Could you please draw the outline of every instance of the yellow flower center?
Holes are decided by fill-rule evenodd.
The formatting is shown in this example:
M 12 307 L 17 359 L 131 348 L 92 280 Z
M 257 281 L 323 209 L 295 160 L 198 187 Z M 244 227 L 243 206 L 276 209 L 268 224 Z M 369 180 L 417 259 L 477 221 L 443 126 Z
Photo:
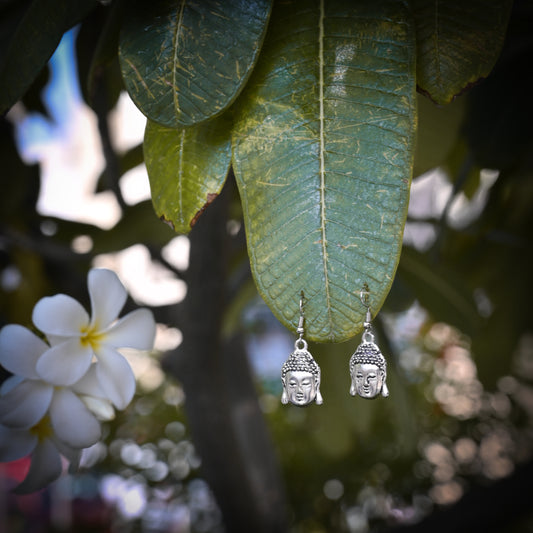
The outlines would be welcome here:
M 52 436 L 54 432 L 51 423 L 49 416 L 45 416 L 34 426 L 29 430 L 32 434 L 36 435 L 40 442 Z
M 80 330 L 81 335 L 80 340 L 81 344 L 85 347 L 90 346 L 93 350 L 97 350 L 100 343 L 104 336 L 103 334 L 98 331 L 97 325 L 85 327 Z

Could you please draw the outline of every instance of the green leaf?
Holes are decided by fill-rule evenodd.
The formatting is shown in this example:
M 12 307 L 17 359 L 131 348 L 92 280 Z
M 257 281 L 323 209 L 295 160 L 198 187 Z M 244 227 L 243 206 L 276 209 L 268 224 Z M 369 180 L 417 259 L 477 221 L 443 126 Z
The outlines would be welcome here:
M 111 108 L 115 106 L 121 93 L 124 89 L 118 57 L 118 38 L 121 24 L 125 11 L 129 6 L 129 0 L 116 0 L 107 8 L 101 7 L 95 10 L 82 24 L 76 39 L 76 48 L 80 85 L 85 100 L 98 114 L 102 114 L 102 108 Z
M 149 120 L 145 131 L 144 152 L 151 187 L 152 199 L 157 215 L 172 226 L 178 233 L 188 233 L 206 206 L 214 200 L 221 190 L 228 172 L 231 159 L 230 121 L 226 114 L 201 125 L 178 129 L 167 128 Z
M 501 50 L 512 5 L 512 0 L 411 0 L 416 23 L 417 41 L 417 81 L 419 88 L 439 104 L 446 104 L 470 85 L 487 76 L 492 70 Z
M 407 246 L 403 248 L 400 264 L 398 270 L 398 277 L 410 286 L 421 305 L 437 320 L 456 326 L 465 333 L 471 335 L 481 324 L 482 320 L 479 314 L 472 294 L 461 280 L 449 269 L 430 263 L 426 256 Z
M 50 58 L 59 43 L 64 32 L 78 22 L 98 5 L 97 0 L 35 0 L 31 2 L 25 2 L 23 8 L 19 5 L 9 5 L 2 10 L 0 20 L 0 29 L 4 34 L 0 40 L 0 81 L 0 114 L 4 113 L 21 98 Z
M 390 288 L 399 257 L 406 214 L 412 165 L 416 99 L 415 93 L 414 36 L 405 4 L 393 0 L 373 2 L 329 1 L 311 2 L 303 0 L 275 4 L 271 25 L 259 62 L 245 92 L 238 100 L 234 140 L 234 167 L 242 201 L 252 270 L 259 292 L 279 320 L 292 330 L 298 323 L 299 291 L 304 291 L 307 300 L 305 311 L 308 338 L 319 341 L 341 341 L 350 338 L 362 329 L 365 311 L 358 295 L 365 282 L 369 284 L 371 306 L 374 313 L 379 310 Z
M 174 127 L 199 123 L 219 114 L 233 102 L 244 86 L 257 59 L 266 30 L 271 8 L 271 0 L 242 0 L 227 2 L 214 0 L 198 2 L 191 0 L 141 0 L 130 10 L 120 37 L 120 56 L 122 72 L 128 92 L 141 111 L 150 119 L 165 126 Z

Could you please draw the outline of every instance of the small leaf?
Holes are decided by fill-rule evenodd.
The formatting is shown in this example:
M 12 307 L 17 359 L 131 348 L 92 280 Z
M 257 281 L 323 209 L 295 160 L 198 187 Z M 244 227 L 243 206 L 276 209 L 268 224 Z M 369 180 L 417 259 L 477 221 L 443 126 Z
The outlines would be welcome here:
M 312 2 L 303 0 L 275 4 L 271 25 L 259 62 L 247 87 L 237 103 L 234 143 L 234 166 L 243 206 L 252 271 L 260 293 L 273 312 L 287 327 L 294 329 L 298 322 L 299 291 L 304 291 L 307 303 L 305 309 L 308 338 L 320 341 L 340 341 L 348 339 L 362 329 L 365 311 L 358 295 L 365 282 L 370 286 L 372 312 L 379 310 L 391 286 L 400 252 L 411 178 L 416 99 L 415 94 L 414 36 L 405 4 L 394 0 L 358 3 L 345 0 Z
M 102 108 L 111 108 L 115 106 L 121 93 L 124 89 L 118 58 L 118 37 L 124 12 L 129 6 L 129 0 L 116 0 L 108 7 L 101 7 L 95 10 L 82 24 L 76 39 L 76 47 L 80 84 L 85 101 L 99 114 L 103 114 Z
M 436 103 L 443 104 L 448 103 L 470 85 L 487 76 L 491 71 L 500 54 L 512 5 L 512 0 L 411 0 L 416 23 L 417 41 L 417 83 L 420 89 L 431 97 Z
M 0 40 L 1 47 L 0 54 L 0 114 L 4 113 L 21 98 L 46 64 L 58 45 L 64 32 L 78 22 L 99 4 L 96 0 L 35 0 L 24 4 L 24 9 L 19 6 L 9 6 L 2 11 L 0 28 L 5 34 Z
M 233 102 L 243 87 L 257 59 L 266 30 L 271 8 L 271 0 L 241 0 L 228 2 L 213 0 L 198 2 L 190 0 L 141 0 L 130 9 L 120 38 L 120 56 L 122 72 L 128 92 L 141 111 L 150 119 L 165 126 L 174 127 L 199 123 L 219 114 Z
M 149 120 L 146 128 L 144 146 L 145 161 L 149 175 L 153 202 L 157 215 L 172 226 L 178 233 L 188 233 L 204 209 L 220 192 L 226 178 L 231 160 L 230 121 L 226 115 L 222 116 L 200 125 L 179 129 L 167 128 Z

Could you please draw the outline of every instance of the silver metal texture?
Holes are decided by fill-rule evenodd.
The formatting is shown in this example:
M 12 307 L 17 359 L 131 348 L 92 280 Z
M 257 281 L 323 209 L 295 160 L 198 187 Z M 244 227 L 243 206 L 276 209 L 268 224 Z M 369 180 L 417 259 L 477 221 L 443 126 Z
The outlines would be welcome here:
M 373 399 L 380 395 L 386 397 L 390 394 L 386 383 L 387 373 L 387 364 L 385 359 L 379 348 L 375 342 L 371 324 L 372 317 L 369 302 L 369 292 L 367 284 L 360 293 L 360 297 L 363 304 L 367 309 L 364 325 L 364 331 L 362 337 L 362 341 L 350 359 L 349 365 L 351 381 L 350 393 L 353 397 L 357 395 L 367 399 Z
M 284 404 L 291 403 L 298 406 L 305 406 L 315 401 L 319 406 L 323 401 L 320 391 L 321 372 L 320 368 L 308 350 L 307 342 L 303 339 L 304 331 L 304 295 L 302 290 L 300 301 L 300 316 L 298 326 L 296 330 L 299 336 L 294 345 L 294 350 L 282 366 L 281 375 L 281 379 L 283 386 L 283 390 L 281 401 Z

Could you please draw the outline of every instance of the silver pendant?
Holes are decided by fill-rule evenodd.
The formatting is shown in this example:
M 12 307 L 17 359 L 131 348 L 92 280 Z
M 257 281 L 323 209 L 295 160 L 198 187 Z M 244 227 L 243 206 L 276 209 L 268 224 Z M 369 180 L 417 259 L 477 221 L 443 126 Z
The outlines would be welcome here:
M 371 313 L 368 301 L 368 288 L 365 283 L 365 290 L 361 292 L 361 300 L 367 309 L 362 341 L 352 356 L 349 363 L 351 380 L 350 394 L 354 396 L 358 395 L 367 399 L 374 399 L 380 394 L 385 397 L 390 396 L 386 382 L 387 374 L 387 364 L 385 359 L 379 348 L 374 341 L 374 336 L 371 330 Z
M 297 332 L 299 336 L 294 345 L 295 349 L 290 355 L 283 365 L 281 372 L 281 379 L 283 386 L 283 391 L 281 399 L 282 404 L 291 403 L 298 406 L 306 406 L 314 401 L 319 405 L 323 403 L 320 388 L 321 373 L 320 368 L 308 350 L 307 342 L 303 339 L 304 329 L 304 322 L 303 303 L 304 297 L 302 292 L 300 303 L 300 317 Z

